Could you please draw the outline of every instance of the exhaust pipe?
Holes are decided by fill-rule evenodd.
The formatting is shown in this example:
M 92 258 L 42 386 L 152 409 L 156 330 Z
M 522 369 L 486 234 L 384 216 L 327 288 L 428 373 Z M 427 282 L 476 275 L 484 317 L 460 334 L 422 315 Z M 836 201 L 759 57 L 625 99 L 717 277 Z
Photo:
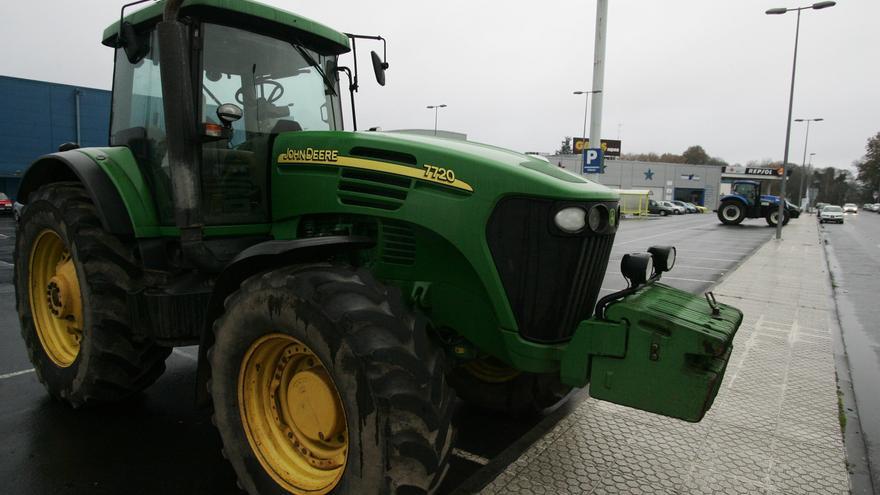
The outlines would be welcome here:
M 161 22 L 157 26 L 160 54 L 160 70 L 166 131 L 167 155 L 170 167 L 175 223 L 180 231 L 181 248 L 184 258 L 202 271 L 217 272 L 222 270 L 223 265 L 203 242 L 203 223 L 200 198 L 199 153 L 200 136 L 196 119 L 196 112 L 191 70 L 188 27 L 177 19 L 183 0 L 167 0 Z

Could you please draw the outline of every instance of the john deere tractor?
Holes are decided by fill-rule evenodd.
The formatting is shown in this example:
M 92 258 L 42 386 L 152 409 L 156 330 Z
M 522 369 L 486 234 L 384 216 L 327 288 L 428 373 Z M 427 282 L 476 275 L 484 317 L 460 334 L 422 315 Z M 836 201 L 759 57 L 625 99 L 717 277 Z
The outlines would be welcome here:
M 431 493 L 446 473 L 453 440 L 451 415 L 457 396 L 489 414 L 529 414 L 557 403 L 574 387 L 590 386 L 593 397 L 691 421 L 700 421 L 718 391 L 742 314 L 736 309 L 665 286 L 657 279 L 675 263 L 675 248 L 666 246 L 624 256 L 620 265 L 630 287 L 598 298 L 620 218 L 616 193 L 536 158 L 485 145 L 416 135 L 344 131 L 341 81 L 347 81 L 353 107 L 359 72 L 337 64 L 338 57 L 353 50 L 357 40 L 382 38 L 344 34 L 299 16 L 246 0 L 167 0 L 129 13 L 104 31 L 103 43 L 115 50 L 111 129 L 107 148 L 79 148 L 73 142 L 34 162 L 23 178 L 19 196 L 26 204 L 17 235 L 15 258 L 17 309 L 28 354 L 50 395 L 75 407 L 98 405 L 131 397 L 158 379 L 173 346 L 199 344 L 197 400 L 209 409 L 242 488 L 251 494 L 314 494 Z M 381 84 L 388 64 L 374 51 L 372 65 Z

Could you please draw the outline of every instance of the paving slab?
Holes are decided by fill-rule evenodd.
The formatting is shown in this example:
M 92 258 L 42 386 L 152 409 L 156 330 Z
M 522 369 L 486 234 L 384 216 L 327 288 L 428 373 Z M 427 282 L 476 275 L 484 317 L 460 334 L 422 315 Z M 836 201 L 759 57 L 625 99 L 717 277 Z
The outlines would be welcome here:
M 482 490 L 483 494 L 594 494 L 617 493 L 741 494 L 845 494 L 850 492 L 844 445 L 838 415 L 838 400 L 832 334 L 834 307 L 823 250 L 819 242 L 816 222 L 809 217 L 793 221 L 785 228 L 783 242 L 771 240 L 713 289 L 718 299 L 741 309 L 746 317 L 735 339 L 730 364 L 714 405 L 700 424 L 688 423 L 588 398 Z

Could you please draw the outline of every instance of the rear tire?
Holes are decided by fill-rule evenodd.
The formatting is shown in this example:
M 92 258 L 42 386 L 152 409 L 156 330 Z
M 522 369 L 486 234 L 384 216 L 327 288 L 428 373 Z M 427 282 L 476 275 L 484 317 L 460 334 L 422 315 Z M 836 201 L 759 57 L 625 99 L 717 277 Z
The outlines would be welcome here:
M 371 493 L 424 494 L 433 492 L 446 474 L 454 431 L 451 422 L 454 394 L 446 383 L 443 351 L 430 341 L 423 319 L 411 314 L 402 303 L 399 291 L 383 287 L 367 271 L 323 264 L 281 268 L 248 278 L 225 302 L 226 312 L 214 325 L 216 340 L 208 355 L 213 375 L 208 385 L 214 404 L 216 425 L 223 441 L 224 453 L 236 471 L 240 486 L 251 495 L 289 493 L 367 494 Z M 329 468 L 311 469 L 309 465 L 326 466 L 320 450 L 303 448 L 320 442 L 299 427 L 301 414 L 284 416 L 299 407 L 288 397 L 287 402 L 247 380 L 252 350 L 268 338 L 291 339 L 307 347 L 318 362 L 337 399 L 333 416 L 341 419 L 330 439 L 345 438 L 342 464 L 333 456 L 332 479 L 315 481 Z M 301 364 L 289 372 L 286 362 L 274 367 L 280 390 L 299 390 Z M 277 417 L 256 414 L 250 403 L 265 397 Z M 312 411 L 315 393 L 308 391 L 301 393 Z M 272 452 L 289 450 L 294 442 L 293 457 L 279 457 Z M 279 439 L 264 432 L 277 428 L 283 432 Z M 253 424 L 269 425 L 261 431 Z M 322 443 L 331 442 L 319 433 Z M 272 362 L 262 362 L 267 370 Z
M 717 217 L 724 225 L 739 225 L 745 218 L 746 212 L 743 204 L 737 201 L 724 201 L 717 211 Z
M 450 375 L 449 382 L 463 401 L 477 408 L 493 413 L 498 413 L 516 417 L 534 416 L 564 400 L 572 387 L 562 384 L 558 373 L 540 374 L 519 372 L 493 358 L 482 358 L 456 367 Z
M 15 251 L 15 268 L 16 300 L 22 335 L 38 378 L 52 397 L 66 402 L 74 407 L 118 401 L 139 392 L 154 382 L 165 370 L 164 362 L 171 350 L 133 332 L 126 300 L 126 290 L 140 273 L 137 264 L 126 244 L 103 230 L 94 205 L 83 187 L 77 183 L 53 183 L 42 187 L 31 195 L 18 227 Z M 43 249 L 64 251 L 63 257 L 69 265 L 66 282 L 60 284 L 70 290 L 56 289 L 56 296 L 44 296 L 51 291 L 38 283 L 50 275 L 49 285 L 62 274 L 60 261 L 53 267 L 52 258 L 43 257 Z M 66 318 L 54 316 L 51 297 L 61 298 L 62 293 L 69 313 Z M 31 300 L 31 285 L 35 297 Z

